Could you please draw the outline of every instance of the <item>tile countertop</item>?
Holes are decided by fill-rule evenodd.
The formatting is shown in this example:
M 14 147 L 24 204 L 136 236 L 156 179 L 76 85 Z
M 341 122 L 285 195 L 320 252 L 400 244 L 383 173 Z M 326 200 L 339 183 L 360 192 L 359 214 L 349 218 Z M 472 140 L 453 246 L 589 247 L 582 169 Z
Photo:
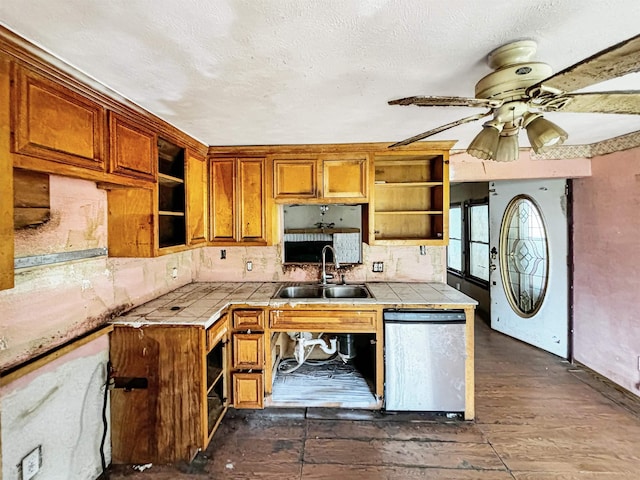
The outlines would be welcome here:
M 111 324 L 137 327 L 155 325 L 195 325 L 207 328 L 215 323 L 227 307 L 236 304 L 260 307 L 278 307 L 313 304 L 327 305 L 336 304 L 353 306 L 360 305 L 383 305 L 390 308 L 415 307 L 429 308 L 435 305 L 445 305 L 457 308 L 478 305 L 476 301 L 444 283 L 365 283 L 375 298 L 291 299 L 272 298 L 281 285 L 295 285 L 296 283 L 256 283 L 203 282 L 188 284 L 137 307 L 126 313 L 112 320 Z

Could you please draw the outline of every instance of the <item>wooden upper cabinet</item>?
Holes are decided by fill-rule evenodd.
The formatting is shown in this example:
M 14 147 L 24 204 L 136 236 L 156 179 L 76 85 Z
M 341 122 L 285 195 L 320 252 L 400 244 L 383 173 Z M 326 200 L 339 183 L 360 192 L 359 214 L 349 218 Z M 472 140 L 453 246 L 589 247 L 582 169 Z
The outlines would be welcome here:
M 11 158 L 8 154 L 10 141 L 9 120 L 10 113 L 9 98 L 10 85 L 9 62 L 6 58 L 0 57 L 0 189 L 0 290 L 12 288 L 14 284 L 14 218 L 13 207 L 14 203 L 13 184 L 13 166 Z
M 279 199 L 286 199 L 315 198 L 317 195 L 317 159 L 273 159 L 273 166 L 274 198 Z
M 336 198 L 360 200 L 366 200 L 368 197 L 368 156 L 364 154 L 362 155 L 351 155 L 331 156 L 321 157 L 322 167 L 323 188 L 322 193 L 324 198 Z
M 211 162 L 210 169 L 211 178 L 210 182 L 211 190 L 211 210 L 210 225 L 211 231 L 210 240 L 215 241 L 232 242 L 237 241 L 235 223 L 235 159 L 217 159 Z
M 264 178 L 264 159 L 239 159 L 237 167 L 238 175 L 238 236 L 240 242 L 251 242 L 262 243 L 266 242 L 265 211 Z
M 110 153 L 109 172 L 152 181 L 156 179 L 157 152 L 157 144 L 156 134 L 142 125 L 113 112 L 109 112 L 109 134 Z
M 267 244 L 268 235 L 265 205 L 265 191 L 264 158 L 217 158 L 210 161 L 210 197 L 211 201 L 210 238 L 212 242 L 229 244 L 240 243 L 263 245 Z
M 369 243 L 379 245 L 446 245 L 448 240 L 449 181 L 448 158 L 446 154 L 388 152 L 375 155 L 373 173 L 375 194 L 369 210 L 369 230 L 370 234 Z
M 208 202 L 208 193 L 207 189 L 208 179 L 206 158 L 197 154 L 193 151 L 187 150 L 186 162 L 187 212 L 187 244 L 192 245 L 202 243 L 206 241 L 207 224 L 208 214 L 207 208 Z
M 12 108 L 13 151 L 19 154 L 36 157 L 66 164 L 95 170 L 104 171 L 105 167 L 104 155 L 106 114 L 103 107 L 87 98 L 61 85 L 46 79 L 27 69 L 18 66 L 14 67 L 14 84 L 12 100 Z
M 273 157 L 273 197 L 280 203 L 295 202 L 316 203 L 328 203 L 349 202 L 360 203 L 368 201 L 368 154 L 333 154 L 329 155 Z

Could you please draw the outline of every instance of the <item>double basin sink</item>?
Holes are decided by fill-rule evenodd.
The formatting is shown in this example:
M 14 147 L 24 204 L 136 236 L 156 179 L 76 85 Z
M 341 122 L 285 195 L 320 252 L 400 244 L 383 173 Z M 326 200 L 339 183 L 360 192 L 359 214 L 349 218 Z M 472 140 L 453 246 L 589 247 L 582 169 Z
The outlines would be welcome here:
M 303 285 L 284 286 L 279 289 L 274 296 L 274 298 L 311 298 L 315 299 L 346 298 L 371 298 L 373 297 L 368 289 L 365 285 L 345 285 L 329 284 L 325 285 L 319 284 L 307 284 Z

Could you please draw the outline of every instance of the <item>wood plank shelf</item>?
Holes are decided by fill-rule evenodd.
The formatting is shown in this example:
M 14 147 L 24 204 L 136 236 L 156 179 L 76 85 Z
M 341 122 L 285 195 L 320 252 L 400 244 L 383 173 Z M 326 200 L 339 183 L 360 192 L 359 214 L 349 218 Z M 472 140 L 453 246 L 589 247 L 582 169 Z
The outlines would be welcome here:
M 185 216 L 185 212 L 175 211 L 168 211 L 162 210 L 164 211 L 159 211 L 158 214 L 162 216 L 170 216 L 183 217 Z
M 161 173 L 158 173 L 158 179 L 159 183 L 164 184 L 183 184 L 185 183 L 184 179 Z

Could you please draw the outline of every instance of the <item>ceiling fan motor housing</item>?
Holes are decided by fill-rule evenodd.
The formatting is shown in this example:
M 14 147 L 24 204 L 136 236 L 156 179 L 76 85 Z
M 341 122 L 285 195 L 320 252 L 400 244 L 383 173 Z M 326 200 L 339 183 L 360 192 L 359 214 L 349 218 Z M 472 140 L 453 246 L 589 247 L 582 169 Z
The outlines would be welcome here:
M 552 69 L 548 64 L 540 62 L 530 62 L 526 63 L 515 64 L 503 67 L 483 77 L 475 86 L 475 94 L 476 98 L 490 99 L 517 100 L 528 98 L 526 94 L 526 89 L 531 86 L 552 75 Z

